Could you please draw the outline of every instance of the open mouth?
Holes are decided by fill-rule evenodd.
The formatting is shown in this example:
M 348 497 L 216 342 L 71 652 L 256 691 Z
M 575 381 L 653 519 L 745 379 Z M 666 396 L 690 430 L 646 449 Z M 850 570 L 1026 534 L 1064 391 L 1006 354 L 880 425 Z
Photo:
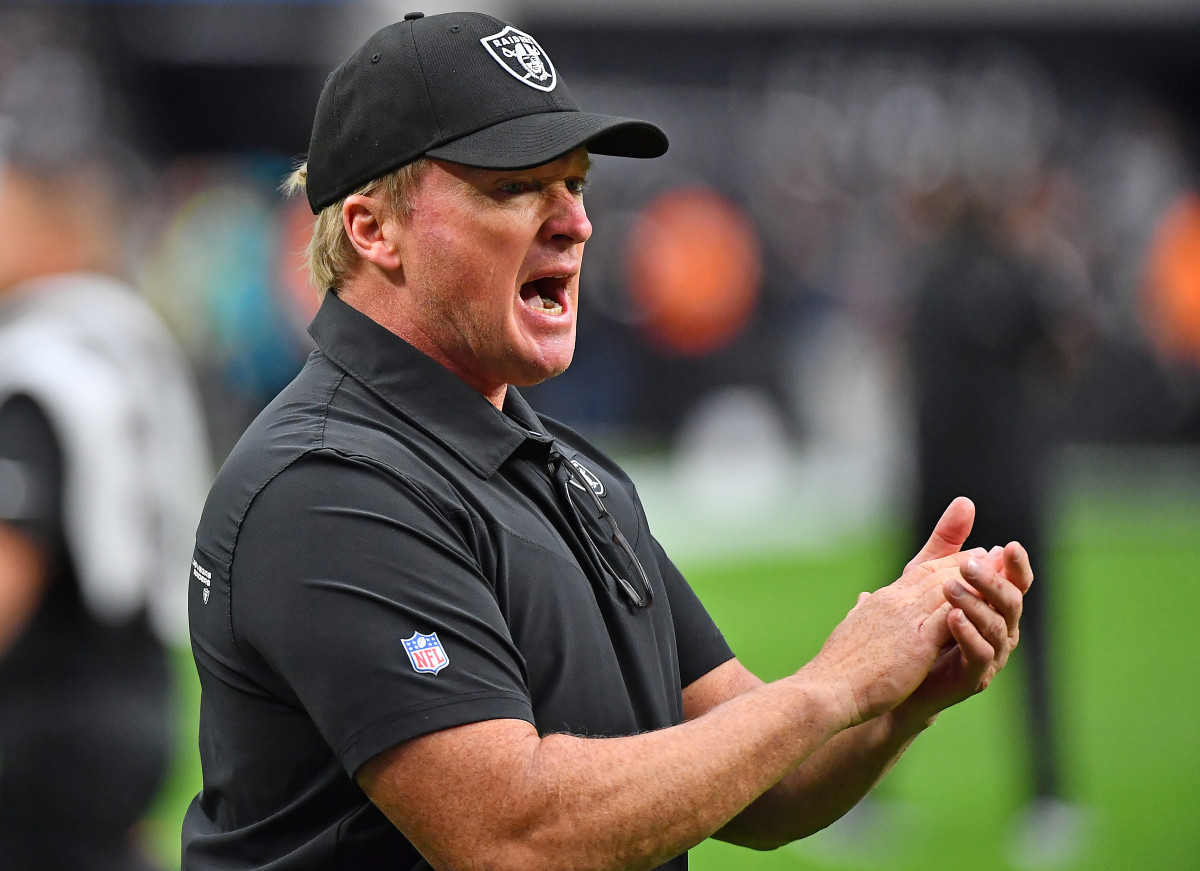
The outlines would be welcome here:
M 527 282 L 521 286 L 520 295 L 525 305 L 534 310 L 550 315 L 559 315 L 565 311 L 569 276 L 549 276 Z

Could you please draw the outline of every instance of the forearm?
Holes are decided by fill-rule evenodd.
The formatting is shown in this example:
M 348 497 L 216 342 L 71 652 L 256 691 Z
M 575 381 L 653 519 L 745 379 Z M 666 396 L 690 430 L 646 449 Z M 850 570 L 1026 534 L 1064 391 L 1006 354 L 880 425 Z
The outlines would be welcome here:
M 471 803 L 473 807 L 444 807 L 445 822 L 411 814 L 412 807 L 400 801 L 389 808 L 385 794 L 368 770 L 364 787 L 436 868 L 652 869 L 709 836 L 828 741 L 845 723 L 845 713 L 832 692 L 803 672 L 739 696 L 680 726 L 630 737 L 599 739 L 529 733 L 514 740 L 512 751 L 491 756 L 493 761 L 454 774 L 448 785 L 442 773 L 426 769 L 419 758 L 385 762 L 389 770 L 439 783 L 443 803 Z M 458 778 L 469 779 L 472 788 L 458 788 Z M 491 795 L 479 794 L 483 783 Z M 396 790 L 415 785 L 392 784 Z
M 651 869 L 716 832 L 845 729 L 877 719 L 914 693 L 950 638 L 943 586 L 961 576 L 955 559 L 923 563 L 893 584 L 860 601 L 826 641 L 818 655 L 796 674 L 772 684 L 736 691 L 755 679 L 740 674 L 734 660 L 684 688 L 685 723 L 668 729 L 623 738 L 595 739 L 558 735 L 539 737 L 531 724 L 517 720 L 487 721 L 424 735 L 372 758 L 357 775 L 360 785 L 437 869 Z M 845 764 L 856 772 L 851 789 L 864 789 L 904 746 L 899 733 L 876 735 L 867 729 L 828 761 L 815 764 L 809 777 L 830 790 Z M 868 761 L 847 762 L 867 747 Z M 434 794 L 438 801 L 417 800 Z
M 818 831 L 843 815 L 885 774 L 921 731 L 930 726 L 939 711 L 982 690 L 1003 665 L 1016 641 L 1016 627 L 1020 612 L 1020 595 L 1033 581 L 1023 549 L 1016 545 L 1004 549 L 1005 571 L 1019 583 L 1014 586 L 993 571 L 971 570 L 968 576 L 990 598 L 985 602 L 977 593 L 951 590 L 950 597 L 960 609 L 947 624 L 955 643 L 946 642 L 923 682 L 897 706 L 868 721 L 839 733 L 716 835 L 720 838 L 759 848 L 771 848 Z
M 545 770 L 551 781 L 581 790 L 571 797 L 571 807 L 559 802 L 566 843 L 579 843 L 576 835 L 595 815 L 610 822 L 601 828 L 608 841 L 595 866 L 566 863 L 570 867 L 653 867 L 702 841 L 816 752 L 837 732 L 837 717 L 830 712 L 828 702 L 804 685 L 803 676 L 773 685 L 717 708 L 702 718 L 675 729 L 629 738 L 625 747 L 553 735 L 542 742 L 541 751 L 560 754 Z M 598 780 L 571 770 L 583 758 Z M 591 838 L 601 833 L 593 828 Z
M 756 849 L 771 849 L 812 834 L 840 818 L 880 781 L 929 722 L 909 722 L 895 712 L 888 713 L 836 735 L 715 834 L 716 838 Z

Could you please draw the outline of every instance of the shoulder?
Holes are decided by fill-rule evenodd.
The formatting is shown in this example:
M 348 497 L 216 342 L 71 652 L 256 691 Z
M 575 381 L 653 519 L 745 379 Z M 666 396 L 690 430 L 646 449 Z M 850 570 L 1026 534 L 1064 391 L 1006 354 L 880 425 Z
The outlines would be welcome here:
M 70 273 L 37 279 L 13 288 L 4 309 L 0 333 L 10 339 L 32 335 L 43 341 L 58 341 L 76 345 L 85 340 L 94 351 L 104 351 L 106 345 L 123 346 L 130 339 L 175 345 L 168 329 L 150 304 L 131 286 L 112 277 L 87 273 Z
M 79 284 L 72 278 L 41 279 L 9 290 L 0 313 L 0 402 L 7 410 L 6 430 L 13 426 L 53 433 L 62 449 L 73 457 L 72 466 L 94 466 L 96 454 L 112 455 L 128 445 L 130 412 L 144 404 L 122 377 L 121 369 L 104 349 L 106 344 L 120 344 L 121 338 L 107 335 L 101 327 L 106 305 L 96 305 L 90 280 Z M 99 296 L 106 299 L 119 291 L 102 284 Z
M 38 279 L 10 289 L 0 313 L 0 396 L 20 390 L 36 397 L 52 420 L 81 407 L 102 426 L 104 421 L 128 414 L 130 409 L 152 408 L 171 402 L 177 393 L 192 393 L 191 375 L 182 353 L 165 325 L 146 301 L 131 287 L 109 277 L 89 274 L 68 274 Z
M 461 504 L 455 488 L 439 467 L 438 452 L 430 447 L 429 440 L 382 401 L 318 351 L 313 353 L 300 373 L 253 421 L 227 457 L 215 479 L 200 523 L 199 535 L 214 555 L 230 561 L 243 524 L 252 506 L 269 499 L 270 512 L 256 511 L 260 519 L 268 514 L 278 520 L 311 509 L 377 510 L 407 505 L 429 514 L 452 514 Z
M 273 479 L 307 453 L 320 449 L 331 401 L 344 376 L 318 354 L 313 354 L 293 381 L 260 412 L 243 433 L 221 465 L 213 481 L 201 518 L 197 534 L 199 545 L 226 562 L 230 561 L 242 522 L 252 503 Z

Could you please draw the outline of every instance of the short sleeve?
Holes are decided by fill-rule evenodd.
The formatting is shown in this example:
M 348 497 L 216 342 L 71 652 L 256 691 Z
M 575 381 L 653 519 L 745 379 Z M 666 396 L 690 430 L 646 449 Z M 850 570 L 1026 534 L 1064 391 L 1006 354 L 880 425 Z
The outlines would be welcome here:
M 679 663 L 681 687 L 684 688 L 713 669 L 734 657 L 731 648 L 690 585 L 656 540 L 651 541 L 669 599 L 673 616 Z
M 244 519 L 230 571 L 231 617 L 235 641 L 248 671 L 266 683 L 277 679 L 281 698 L 295 697 L 350 774 L 376 754 L 413 737 L 462 724 L 497 718 L 534 719 L 521 658 L 512 641 L 492 586 L 479 565 L 469 516 L 413 481 L 365 460 L 319 451 L 301 458 L 273 479 L 256 498 Z
M 22 394 L 16 394 L 0 403 L 0 522 L 10 523 L 35 541 L 48 552 L 61 556 L 63 533 L 62 513 L 63 461 L 58 439 L 46 414 L 34 400 Z

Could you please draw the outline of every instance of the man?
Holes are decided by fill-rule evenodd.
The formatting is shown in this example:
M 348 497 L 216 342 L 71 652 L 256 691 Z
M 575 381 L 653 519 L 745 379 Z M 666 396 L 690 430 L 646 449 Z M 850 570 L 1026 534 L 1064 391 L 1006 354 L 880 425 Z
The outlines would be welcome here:
M 299 172 L 317 219 L 310 255 L 313 275 L 328 291 L 311 329 L 318 347 L 301 374 L 252 425 L 218 476 L 199 529 L 190 599 L 193 645 L 204 693 L 200 740 L 205 785 L 184 819 L 183 864 L 187 870 L 229 868 L 686 868 L 686 850 L 710 835 L 761 848 L 777 845 L 827 825 L 861 797 L 938 711 L 985 687 L 1015 646 L 1022 594 L 1032 580 L 1021 546 L 959 554 L 974 512 L 965 498 L 952 504 L 928 544 L 896 584 L 862 597 L 816 658 L 791 677 L 766 686 L 740 665 L 686 583 L 651 535 L 632 484 L 617 465 L 567 427 L 532 413 L 515 388 L 563 372 L 573 354 L 582 251 L 591 231 L 582 200 L 591 153 L 653 158 L 667 149 L 664 134 L 649 123 L 580 112 L 536 39 L 496 19 L 473 13 L 414 15 L 375 34 L 328 79 L 319 102 L 307 166 Z
M 934 521 L 946 499 L 959 492 L 970 492 L 990 507 L 971 532 L 975 541 L 1016 537 L 1037 555 L 1048 536 L 1048 471 L 1056 440 L 1052 410 L 1084 352 L 1090 325 L 1084 302 L 1049 255 L 1032 249 L 1026 240 L 1054 238 L 1043 226 L 1030 227 L 1032 210 L 1008 191 L 1005 198 L 967 194 L 961 185 L 947 185 L 940 195 L 952 208 L 929 273 L 915 287 L 910 343 L 916 419 L 918 484 L 914 527 Z M 1029 613 L 1023 624 L 1024 729 L 1028 748 L 1028 803 L 1009 840 L 1013 865 L 1065 864 L 1080 849 L 1085 821 L 1083 811 L 1068 801 L 1058 748 L 1050 617 L 1052 613 L 1045 575 L 1039 570 L 1040 584 L 1028 594 Z M 993 401 L 969 417 L 942 414 L 947 398 L 964 395 L 989 396 Z
M 185 559 L 210 475 L 203 423 L 182 355 L 165 328 L 135 291 L 116 277 L 124 271 L 120 192 L 102 94 L 95 89 L 95 69 L 74 54 L 42 49 L 6 70 L 0 98 L 0 866 L 9 871 L 130 871 L 147 867 L 133 831 L 161 786 L 171 757 L 174 728 L 169 644 L 182 643 L 186 626 L 185 587 L 173 567 Z

